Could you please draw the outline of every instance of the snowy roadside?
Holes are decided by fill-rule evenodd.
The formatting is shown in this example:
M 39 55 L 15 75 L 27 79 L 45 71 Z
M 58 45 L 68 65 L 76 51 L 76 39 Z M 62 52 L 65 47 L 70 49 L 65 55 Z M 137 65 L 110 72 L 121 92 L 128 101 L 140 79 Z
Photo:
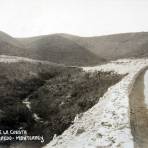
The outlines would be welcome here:
M 124 74 L 128 73 L 120 82 L 113 86 L 108 89 L 108 90 L 96 105 L 94 106 L 86 112 L 77 116 L 74 121 L 74 124 L 69 127 L 63 134 L 57 137 L 55 136 L 53 140 L 47 145 L 43 148 L 98 148 L 102 147 L 107 148 L 133 148 L 133 138 L 131 134 L 130 124 L 129 111 L 129 102 L 128 97 L 134 82 L 139 73 L 148 65 L 148 59 L 121 59 L 123 60 L 118 60 L 104 65 L 92 67 L 84 67 L 83 70 L 92 72 L 97 71 L 112 71 L 116 72 L 120 74 Z

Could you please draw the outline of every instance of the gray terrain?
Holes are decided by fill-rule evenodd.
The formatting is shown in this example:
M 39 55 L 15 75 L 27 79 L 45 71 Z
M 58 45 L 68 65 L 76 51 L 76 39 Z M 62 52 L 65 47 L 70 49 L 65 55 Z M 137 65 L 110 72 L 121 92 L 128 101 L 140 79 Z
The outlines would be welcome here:
M 92 72 L 94 73 L 84 72 L 80 66 L 93 66 L 108 62 L 112 60 L 124 58 L 140 58 L 148 56 L 148 33 L 133 33 L 121 34 L 98 37 L 82 37 L 65 34 L 56 34 L 27 38 L 15 38 L 5 33 L 0 32 L 0 112 L 0 129 L 4 130 L 7 129 L 12 129 L 16 130 L 21 128 L 27 130 L 29 135 L 43 135 L 45 139 L 44 143 L 37 142 L 33 143 L 19 143 L 15 141 L 1 142 L 2 147 L 7 144 L 7 147 L 10 148 L 14 145 L 22 145 L 20 148 L 26 147 L 39 148 L 48 143 L 55 135 L 60 135 L 72 124 L 74 119 L 77 114 L 82 114 L 98 102 L 100 97 L 102 97 L 109 87 L 120 81 L 125 76 L 111 72 Z
M 88 73 L 84 72 L 81 68 L 73 67 L 68 67 L 60 65 L 40 62 L 41 61 L 29 61 L 24 59 L 23 61 L 15 61 L 9 57 L 9 59 L 3 59 L 3 62 L 0 62 L 0 71 L 1 69 L 0 78 L 0 130 L 15 130 L 22 129 L 27 130 L 28 135 L 42 135 L 45 141 L 42 144 L 40 141 L 25 143 L 19 143 L 15 141 L 10 141 L 0 142 L 2 146 L 6 145 L 8 146 L 21 144 L 26 148 L 40 148 L 51 140 L 55 134 L 60 135 L 64 131 L 72 124 L 74 119 L 76 115 L 82 113 L 86 111 L 98 102 L 100 97 L 106 92 L 109 87 L 120 81 L 123 75 L 115 74 L 111 72 L 104 72 Z
M 101 64 L 110 60 L 113 60 L 121 58 L 132 58 L 137 57 L 139 58 L 148 56 L 148 33 L 144 32 L 138 33 L 128 33 L 112 35 L 96 37 L 81 37 L 72 35 L 64 34 L 59 34 L 45 35 L 36 37 L 26 38 L 14 38 L 0 31 L 0 54 L 10 55 L 17 56 L 32 58 L 32 59 L 45 60 L 52 62 L 57 63 L 68 65 L 86 66 L 95 65 Z

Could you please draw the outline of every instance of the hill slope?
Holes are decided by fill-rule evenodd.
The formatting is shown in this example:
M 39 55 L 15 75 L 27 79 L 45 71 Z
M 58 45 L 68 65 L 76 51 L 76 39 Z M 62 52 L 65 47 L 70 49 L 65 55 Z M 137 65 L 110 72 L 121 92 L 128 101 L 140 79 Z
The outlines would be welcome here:
M 90 108 L 96 103 L 98 102 L 100 97 L 105 93 L 110 86 L 118 82 L 124 76 L 108 72 L 104 72 L 88 73 L 84 72 L 82 68 L 72 67 L 68 67 L 55 64 L 47 62 L 39 61 L 25 58 L 22 60 L 20 60 L 16 57 L 12 57 L 10 56 L 6 57 L 0 56 L 0 71 L 1 69 L 0 78 L 0 130 L 9 130 L 13 129 L 15 130 L 22 129 L 27 130 L 28 135 L 40 135 L 44 136 L 44 143 L 39 142 L 41 141 L 22 142 L 22 144 L 27 145 L 32 148 L 41 148 L 42 143 L 44 145 L 50 141 L 56 133 L 58 135 L 60 134 L 71 125 L 76 115 L 84 112 Z M 14 140 L 14 142 L 10 141 L 1 141 L 0 144 L 8 144 L 6 145 L 15 144 L 20 144 Z M 21 146 L 26 148 L 28 146 Z M 16 147 L 22 147 L 20 146 L 13 146 Z
M 33 57 L 30 58 L 36 58 L 41 60 L 45 59 L 56 63 L 62 63 L 68 65 L 93 65 L 98 64 L 105 61 L 104 59 L 98 56 L 97 56 L 90 51 L 88 50 L 84 47 L 69 39 L 64 37 L 59 34 L 54 34 L 52 35 L 42 36 L 33 38 L 23 39 L 20 40 L 23 45 L 24 43 L 25 48 L 30 48 L 32 52 L 33 56 Z
M 34 114 L 23 101 L 33 93 L 46 84 L 47 81 L 62 74 L 67 73 L 79 73 L 80 69 L 78 68 L 74 68 L 66 67 L 58 65 L 51 63 L 42 62 L 33 60 L 35 61 L 32 62 L 31 60 L 25 59 L 22 61 L 14 57 L 8 57 L 2 58 L 4 57 L 0 57 L 0 72 L 1 70 L 0 77 L 0 129 L 3 130 L 9 130 L 13 129 L 16 130 L 22 128 L 26 130 L 27 130 L 28 135 L 35 134 L 37 130 L 38 133 L 41 125 L 42 127 L 44 123 L 41 123 L 36 120 L 36 116 Z M 0 146 L 1 148 L 1 144 L 5 144 L 9 145 L 13 141 L 2 141 L 4 140 L 0 141 Z M 38 146 L 35 146 L 35 148 L 38 148 Z
M 86 66 L 91 65 L 97 65 L 107 61 L 122 58 L 130 58 L 137 57 L 139 58 L 148 56 L 148 33 L 143 32 L 139 33 L 128 33 L 112 35 L 96 37 L 82 37 L 71 35 L 65 34 L 61 34 L 45 35 L 36 37 L 28 38 L 14 38 L 4 33 L 0 32 L 0 54 L 12 55 L 32 58 L 42 60 L 47 60 L 52 62 L 57 63 L 68 65 Z
M 124 58 L 139 57 L 139 58 L 148 56 L 148 33 L 140 32 L 142 33 L 127 33 L 104 36 L 96 37 L 77 38 L 74 37 L 73 40 L 82 46 L 86 48 L 90 51 L 94 53 L 96 55 L 98 55 L 106 59 L 107 60 L 111 60 L 115 59 Z
M 78 46 L 78 45 L 84 49 L 94 54 L 100 59 L 100 57 L 107 60 L 112 60 L 121 58 L 144 57 L 148 56 L 148 33 L 146 32 L 141 32 L 137 33 L 127 33 L 111 35 L 106 36 L 90 37 L 81 37 L 72 35 L 64 34 L 55 34 L 55 35 L 35 37 L 26 39 L 22 39 L 21 41 L 30 47 L 36 48 L 40 46 L 40 47 L 43 46 L 43 42 L 44 43 L 48 46 L 50 45 L 52 48 L 53 49 L 62 45 L 62 41 L 64 43 L 62 39 L 67 39 L 68 42 L 74 42 L 72 43 Z M 65 46 L 68 47 L 67 44 L 63 44 L 63 49 Z M 51 41 L 52 43 L 51 45 L 50 43 Z M 64 49 L 65 51 L 67 50 L 65 49 Z M 53 39 L 56 38 L 55 40 Z
M 16 39 L 3 32 L 0 31 L 0 55 L 8 55 L 13 56 L 11 55 L 18 56 L 22 56 L 20 55 L 27 57 L 29 54 L 25 48 L 24 49 L 23 44 Z
M 37 37 L 33 38 L 23 39 L 16 39 L 2 32 L 0 32 L 0 54 L 6 55 L 26 57 L 41 60 L 46 60 L 57 63 L 68 65 L 79 65 L 83 66 L 88 65 L 95 65 L 101 63 L 105 61 L 104 59 L 97 56 L 82 46 L 68 39 L 58 35 L 57 34 L 53 35 Z

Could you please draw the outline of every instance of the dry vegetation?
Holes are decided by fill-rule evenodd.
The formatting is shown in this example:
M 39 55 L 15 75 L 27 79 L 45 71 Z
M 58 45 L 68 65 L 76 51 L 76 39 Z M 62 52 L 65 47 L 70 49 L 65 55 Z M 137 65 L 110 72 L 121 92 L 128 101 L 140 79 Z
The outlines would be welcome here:
M 99 99 L 107 90 L 110 86 L 118 82 L 123 76 L 115 74 L 111 72 L 105 73 L 107 72 L 85 73 L 79 68 L 53 66 L 41 64 L 35 64 L 20 62 L 22 63 L 15 63 L 7 64 L 1 63 L 0 66 L 1 71 L 0 78 L 0 106 L 1 110 L 0 115 L 0 129 L 18 129 L 21 127 L 27 130 L 29 135 L 44 135 L 45 140 L 44 144 L 50 141 L 54 134 L 60 134 L 71 125 L 74 118 L 77 114 L 82 113 L 87 110 L 99 101 Z M 31 111 L 21 102 L 27 97 L 31 103 Z M 32 113 L 36 113 L 40 118 L 40 120 L 35 120 Z M 39 146 L 40 148 L 41 143 L 36 142 L 35 147 Z

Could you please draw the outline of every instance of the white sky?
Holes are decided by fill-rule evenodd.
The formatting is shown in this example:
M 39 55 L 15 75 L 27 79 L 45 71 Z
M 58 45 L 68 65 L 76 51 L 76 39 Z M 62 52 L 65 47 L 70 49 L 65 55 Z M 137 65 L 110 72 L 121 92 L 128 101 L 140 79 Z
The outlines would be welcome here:
M 5 32 L 13 36 L 18 37 L 36 36 L 36 35 L 56 33 L 65 33 L 76 34 L 82 36 L 90 36 L 108 34 L 118 33 L 125 32 L 131 32 L 148 31 L 148 0 L 0 0 L 0 30 Z

